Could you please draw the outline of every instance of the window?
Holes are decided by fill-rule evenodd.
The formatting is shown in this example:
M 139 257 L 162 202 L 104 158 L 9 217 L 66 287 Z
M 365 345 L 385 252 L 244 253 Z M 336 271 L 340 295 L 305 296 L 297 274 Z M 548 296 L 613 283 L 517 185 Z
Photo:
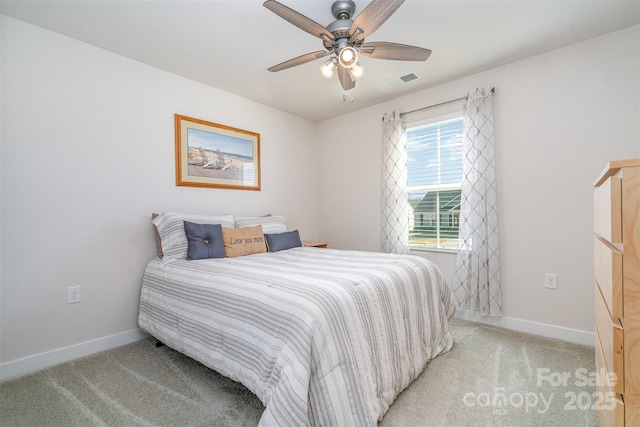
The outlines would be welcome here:
M 462 175 L 462 148 L 464 127 L 462 117 L 407 128 L 408 189 L 409 215 L 409 243 L 412 248 L 457 249 L 460 212 Z

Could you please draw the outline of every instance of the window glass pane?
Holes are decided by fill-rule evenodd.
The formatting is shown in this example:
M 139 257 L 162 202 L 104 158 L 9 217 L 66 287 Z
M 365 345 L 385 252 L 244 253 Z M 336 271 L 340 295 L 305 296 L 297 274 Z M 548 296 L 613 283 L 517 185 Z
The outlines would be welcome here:
M 447 190 L 445 191 L 437 191 L 409 193 L 410 215 L 409 225 L 410 229 L 409 234 L 410 245 L 418 247 L 431 248 L 458 249 L 458 239 L 461 190 Z
M 407 133 L 408 179 L 408 187 L 431 185 L 461 183 L 462 177 L 462 146 L 463 124 L 462 118 L 409 129 Z
M 410 245 L 415 247 L 457 249 L 458 243 L 462 173 L 462 141 L 464 127 L 462 118 L 407 129 L 408 182 L 409 192 L 408 198 L 410 207 Z

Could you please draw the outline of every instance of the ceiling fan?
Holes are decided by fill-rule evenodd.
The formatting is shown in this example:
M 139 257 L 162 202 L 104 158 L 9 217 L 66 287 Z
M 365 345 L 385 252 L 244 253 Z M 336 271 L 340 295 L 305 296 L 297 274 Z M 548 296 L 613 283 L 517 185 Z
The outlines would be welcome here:
M 333 3 L 331 11 L 336 20 L 325 27 L 275 0 L 266 0 L 263 5 L 282 18 L 306 32 L 321 39 L 325 49 L 300 56 L 271 67 L 267 70 L 274 72 L 301 65 L 326 56 L 332 56 L 320 67 L 324 77 L 331 80 L 337 72 L 342 88 L 346 91 L 355 88 L 355 82 L 365 71 L 359 61 L 359 55 L 379 59 L 413 61 L 425 61 L 431 55 L 431 50 L 419 47 L 389 42 L 371 42 L 365 43 L 364 39 L 380 27 L 398 8 L 405 0 L 372 0 L 355 19 L 351 19 L 354 14 L 356 6 L 353 0 L 338 0 Z

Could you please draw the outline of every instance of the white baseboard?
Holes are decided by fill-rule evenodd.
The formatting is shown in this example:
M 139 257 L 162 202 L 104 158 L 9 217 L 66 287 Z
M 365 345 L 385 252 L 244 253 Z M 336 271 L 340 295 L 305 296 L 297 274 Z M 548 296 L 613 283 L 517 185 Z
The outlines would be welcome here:
M 494 316 L 482 315 L 477 312 L 463 311 L 456 311 L 455 317 L 462 319 L 518 331 L 579 344 L 595 347 L 595 333 L 552 325 L 514 318 L 502 316 Z
M 34 372 L 59 364 L 131 343 L 146 338 L 147 334 L 138 329 L 134 329 L 117 334 L 92 340 L 7 362 L 0 364 L 0 381 L 2 381 Z M 483 316 L 476 312 L 472 313 L 467 311 L 456 311 L 455 317 L 462 319 L 518 331 L 594 347 L 595 333 L 508 317 Z
M 2 381 L 34 372 L 56 365 L 76 359 L 131 343 L 148 337 L 147 334 L 138 329 L 134 329 L 120 333 L 88 341 L 30 356 L 0 364 L 0 381 Z

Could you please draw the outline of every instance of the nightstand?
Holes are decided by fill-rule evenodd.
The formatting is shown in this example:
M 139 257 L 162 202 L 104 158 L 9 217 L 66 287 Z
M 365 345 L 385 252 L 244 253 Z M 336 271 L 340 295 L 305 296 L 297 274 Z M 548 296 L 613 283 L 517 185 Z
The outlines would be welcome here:
M 328 247 L 328 243 L 326 242 L 307 241 L 303 241 L 303 246 L 307 247 L 326 248 Z

